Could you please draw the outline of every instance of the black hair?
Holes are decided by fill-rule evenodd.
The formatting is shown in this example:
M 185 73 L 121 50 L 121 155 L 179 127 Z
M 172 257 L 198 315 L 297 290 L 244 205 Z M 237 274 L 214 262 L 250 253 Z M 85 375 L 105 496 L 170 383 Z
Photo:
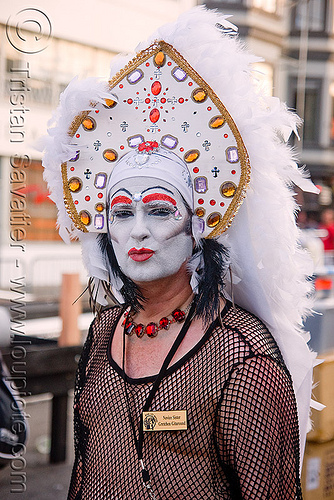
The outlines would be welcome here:
M 219 311 L 220 298 L 222 294 L 224 286 L 224 280 L 228 267 L 229 258 L 227 249 L 215 239 L 202 239 L 199 244 L 194 247 L 192 260 L 202 253 L 203 266 L 197 270 L 197 274 L 199 281 L 195 299 L 196 303 L 195 316 L 200 317 L 207 323 L 215 319 Z M 123 282 L 123 286 L 120 291 L 126 305 L 131 305 L 132 309 L 136 311 L 143 308 L 146 300 L 138 286 L 128 277 L 122 271 L 117 261 L 112 244 L 107 234 L 101 234 L 99 237 L 99 243 L 102 254 L 106 256 L 106 260 L 109 274 L 119 279 Z M 93 310 L 98 310 L 96 298 L 97 294 L 92 287 L 89 286 L 90 300 Z M 118 303 L 114 296 L 113 296 L 109 282 L 103 281 L 102 285 L 106 294 L 112 301 Z

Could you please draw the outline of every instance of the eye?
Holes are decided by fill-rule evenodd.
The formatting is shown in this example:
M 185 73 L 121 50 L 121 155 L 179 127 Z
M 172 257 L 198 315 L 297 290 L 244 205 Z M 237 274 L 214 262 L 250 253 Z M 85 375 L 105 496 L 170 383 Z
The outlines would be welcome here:
M 175 210 L 170 208 L 164 207 L 156 207 L 158 208 L 154 208 L 149 211 L 149 215 L 151 215 L 161 217 L 165 217 L 170 215 L 174 213 Z
M 118 219 L 125 219 L 129 218 L 133 216 L 133 212 L 130 210 L 124 209 L 120 209 L 118 210 L 114 210 L 111 215 L 112 215 Z

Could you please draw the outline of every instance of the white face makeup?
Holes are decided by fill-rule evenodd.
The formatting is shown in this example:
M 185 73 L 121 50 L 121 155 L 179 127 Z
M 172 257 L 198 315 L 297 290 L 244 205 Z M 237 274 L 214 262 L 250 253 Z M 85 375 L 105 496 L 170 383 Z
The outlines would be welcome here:
M 123 272 L 135 282 L 152 281 L 175 274 L 183 264 L 192 255 L 193 243 L 192 236 L 187 231 L 189 216 L 186 208 L 178 191 L 166 182 L 152 178 L 133 178 L 122 181 L 113 187 L 109 201 L 109 217 L 108 230 L 117 260 Z

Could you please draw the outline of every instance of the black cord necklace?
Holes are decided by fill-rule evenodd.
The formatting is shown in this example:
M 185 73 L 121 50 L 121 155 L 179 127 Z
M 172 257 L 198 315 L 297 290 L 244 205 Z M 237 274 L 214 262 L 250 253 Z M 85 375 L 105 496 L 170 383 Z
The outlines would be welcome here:
M 123 328 L 123 352 L 122 367 L 124 375 L 124 385 L 128 411 L 129 418 L 133 434 L 134 440 L 139 462 L 142 470 L 142 475 L 143 483 L 151 499 L 156 500 L 156 497 L 151 485 L 150 475 L 144 464 L 143 459 L 144 430 L 143 423 L 143 413 L 148 411 L 159 388 L 161 382 L 165 375 L 169 365 L 178 348 L 183 340 L 190 326 L 195 310 L 196 304 L 194 299 L 191 305 L 189 312 L 179 333 L 165 359 L 146 400 L 141 415 L 138 435 L 137 439 L 135 424 L 131 415 L 129 397 L 127 387 L 127 377 L 125 373 L 125 337 L 126 335 L 125 328 Z

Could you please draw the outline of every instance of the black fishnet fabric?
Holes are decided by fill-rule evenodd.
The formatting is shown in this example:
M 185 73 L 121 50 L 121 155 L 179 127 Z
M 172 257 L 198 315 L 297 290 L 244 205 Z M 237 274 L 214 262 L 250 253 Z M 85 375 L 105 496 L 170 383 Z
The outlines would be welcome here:
M 296 404 L 290 376 L 286 369 L 277 345 L 264 325 L 255 317 L 243 310 L 228 304 L 222 314 L 221 325 L 218 319 L 210 326 L 199 344 L 177 363 L 169 368 L 152 403 L 151 410 L 188 410 L 188 430 L 145 433 L 143 456 L 157 500 L 214 499 L 290 500 L 302 498 L 299 479 L 299 436 Z M 93 322 L 83 350 L 77 376 L 75 400 L 75 442 L 76 454 L 68 500 L 137 499 L 150 498 L 143 485 L 126 403 L 125 382 L 129 396 L 130 410 L 137 427 L 140 414 L 155 377 L 125 380 L 122 370 L 114 363 L 109 354 L 112 334 L 120 314 L 120 308 L 110 308 L 103 312 L 100 319 Z

